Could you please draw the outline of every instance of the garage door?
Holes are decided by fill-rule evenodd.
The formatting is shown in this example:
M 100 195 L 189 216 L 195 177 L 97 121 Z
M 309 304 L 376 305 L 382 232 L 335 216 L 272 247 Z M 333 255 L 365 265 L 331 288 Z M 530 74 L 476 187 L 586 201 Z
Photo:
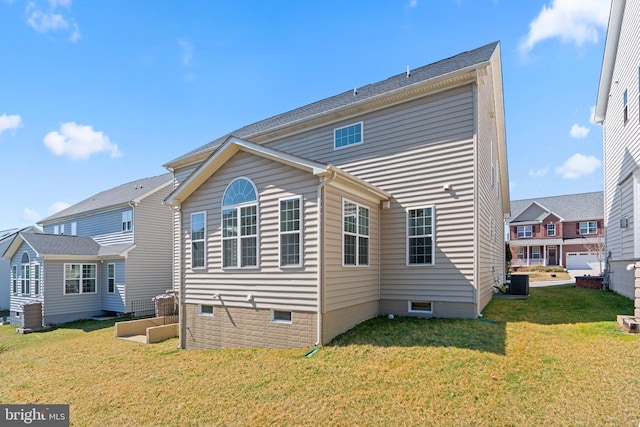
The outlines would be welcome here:
M 566 255 L 566 268 L 569 270 L 600 270 L 600 263 L 597 255 L 589 253 L 583 252 L 568 252 Z

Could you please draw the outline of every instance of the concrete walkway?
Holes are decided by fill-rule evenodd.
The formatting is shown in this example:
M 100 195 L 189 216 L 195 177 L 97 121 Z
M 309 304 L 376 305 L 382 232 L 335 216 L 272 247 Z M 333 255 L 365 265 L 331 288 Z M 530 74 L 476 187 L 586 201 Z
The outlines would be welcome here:
M 567 272 L 571 278 L 570 280 L 547 281 L 541 282 L 530 282 L 528 287 L 542 287 L 560 285 L 571 283 L 575 283 L 575 276 L 599 276 L 600 272 L 597 270 L 568 270 Z

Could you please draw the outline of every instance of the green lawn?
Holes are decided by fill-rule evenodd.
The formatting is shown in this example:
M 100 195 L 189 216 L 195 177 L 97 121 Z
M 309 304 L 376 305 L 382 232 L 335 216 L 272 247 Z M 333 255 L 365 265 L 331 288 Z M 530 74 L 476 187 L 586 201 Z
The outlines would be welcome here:
M 0 403 L 70 403 L 72 425 L 120 426 L 211 425 L 344 425 L 567 426 L 637 426 L 640 422 L 640 335 L 623 334 L 615 326 L 615 315 L 632 313 L 632 302 L 611 292 L 563 287 L 533 288 L 529 300 L 495 300 L 488 305 L 481 320 L 377 318 L 364 323 L 307 358 L 307 349 L 280 350 L 242 349 L 207 351 L 178 351 L 176 339 L 149 346 L 113 339 L 113 323 L 79 322 L 47 332 L 18 335 L 11 326 L 0 326 Z

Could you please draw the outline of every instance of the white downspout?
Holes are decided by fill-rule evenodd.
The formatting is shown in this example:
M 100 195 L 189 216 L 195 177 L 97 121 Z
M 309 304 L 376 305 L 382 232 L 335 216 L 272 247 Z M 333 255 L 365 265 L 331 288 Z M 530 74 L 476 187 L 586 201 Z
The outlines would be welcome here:
M 319 183 L 317 191 L 318 221 L 318 237 L 317 241 L 318 246 L 317 250 L 318 256 L 318 265 L 317 298 L 317 340 L 314 346 L 322 346 L 322 289 L 324 277 L 324 256 L 323 252 L 324 232 L 324 213 L 323 192 L 323 188 L 334 180 L 337 176 L 337 172 L 330 164 L 327 168 L 327 170 L 332 172 L 332 176 L 324 179 Z
M 180 205 L 174 208 L 178 215 L 177 221 L 178 237 L 178 245 L 176 253 L 178 260 L 177 264 L 178 268 L 178 291 L 179 305 L 179 334 L 180 348 L 186 349 L 186 300 L 182 258 L 182 249 L 183 241 L 182 236 L 183 232 L 182 227 L 182 214 Z

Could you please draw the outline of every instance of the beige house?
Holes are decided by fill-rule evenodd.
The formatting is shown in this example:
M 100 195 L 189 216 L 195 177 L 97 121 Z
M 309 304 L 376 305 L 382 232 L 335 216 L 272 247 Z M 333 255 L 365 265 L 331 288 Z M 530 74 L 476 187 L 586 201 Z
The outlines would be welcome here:
M 305 347 L 324 344 L 363 321 L 379 315 L 476 318 L 492 297 L 494 284 L 505 278 L 503 220 L 509 217 L 509 197 L 500 54 L 498 42 L 363 87 L 357 88 L 237 130 L 165 164 L 175 175 L 176 188 L 164 201 L 176 210 L 174 285 L 181 298 L 181 347 L 191 349 L 234 347 Z
M 605 283 L 610 289 L 635 300 L 635 316 L 640 319 L 640 48 L 638 42 L 640 38 L 640 3 L 635 1 L 612 0 L 611 9 L 594 119 L 603 126 L 604 144 L 604 211 L 606 267 Z

